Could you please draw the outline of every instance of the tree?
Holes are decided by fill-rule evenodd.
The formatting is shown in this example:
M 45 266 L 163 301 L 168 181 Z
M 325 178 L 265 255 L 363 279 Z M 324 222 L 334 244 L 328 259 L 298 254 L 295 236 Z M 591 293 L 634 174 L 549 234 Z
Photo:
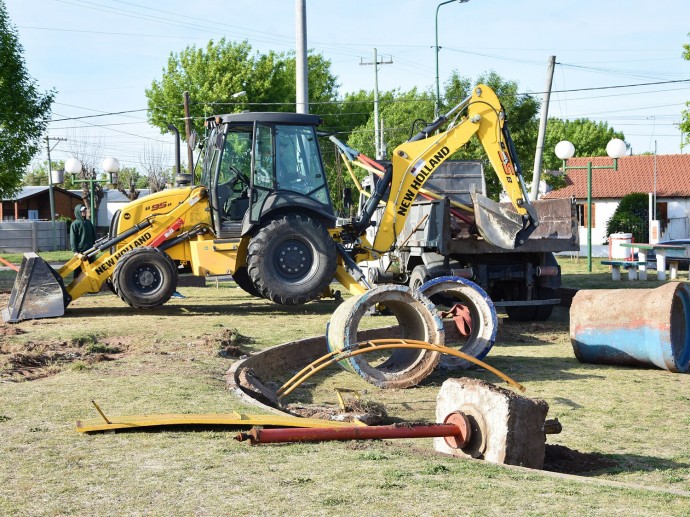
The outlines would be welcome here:
M 130 167 L 124 167 L 119 171 L 116 186 L 117 190 L 127 197 L 129 201 L 136 200 L 140 194 L 140 189 L 144 183 L 145 178 L 143 178 L 136 168 Z
M 682 110 L 682 119 L 679 125 L 681 131 L 683 135 L 683 145 L 689 143 L 690 143 L 690 110 Z M 690 44 L 683 44 L 683 58 L 690 61 Z M 686 102 L 686 106 L 690 107 L 690 102 Z M 690 32 L 688 35 L 690 36 Z
M 266 54 L 254 53 L 248 41 L 238 42 L 228 41 L 223 38 L 216 43 L 210 41 L 203 49 L 192 45 L 178 54 L 171 53 L 161 79 L 153 82 L 150 88 L 146 90 L 149 109 L 149 122 L 167 133 L 168 124 L 183 118 L 183 92 L 188 90 L 191 100 L 190 111 L 196 131 L 203 135 L 203 119 L 214 114 L 240 111 L 250 108 L 254 111 L 295 111 L 295 61 L 293 53 L 278 53 L 271 51 Z M 334 101 L 337 95 L 337 82 L 330 70 L 330 62 L 320 55 L 311 53 L 308 57 L 310 102 L 320 103 Z M 235 99 L 232 95 L 241 91 L 246 91 L 246 96 Z M 334 111 L 325 107 L 327 113 Z
M 140 164 L 147 175 L 147 183 L 151 194 L 162 190 L 172 181 L 172 173 L 170 169 L 166 164 L 169 158 L 165 151 L 162 147 L 154 147 L 148 144 L 144 150 L 143 155 L 140 156 Z
M 632 233 L 634 242 L 646 242 L 648 237 L 648 227 L 649 209 L 648 194 L 644 193 L 632 193 L 623 197 L 611 218 L 607 221 L 606 230 L 607 237 L 614 233 L 622 232 L 627 233 Z
M 23 175 L 33 156 L 37 154 L 41 147 L 41 138 L 46 129 L 55 92 L 51 90 L 43 93 L 39 92 L 36 81 L 28 74 L 22 54 L 23 48 L 19 42 L 15 28 L 8 16 L 4 0 L 0 0 L 0 194 L 4 199 L 14 194 L 20 186 Z

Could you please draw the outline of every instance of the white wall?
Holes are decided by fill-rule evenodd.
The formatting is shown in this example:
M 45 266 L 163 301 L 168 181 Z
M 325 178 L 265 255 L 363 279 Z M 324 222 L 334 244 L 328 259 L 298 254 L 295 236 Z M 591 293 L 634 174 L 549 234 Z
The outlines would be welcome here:
M 666 231 L 662 234 L 662 240 L 667 240 L 684 239 L 690 237 L 690 223 L 688 216 L 690 213 L 690 200 L 682 198 L 676 198 L 672 199 L 659 199 L 668 203 L 667 208 L 667 213 L 668 219 Z
M 606 250 L 608 250 L 608 246 L 604 244 L 607 238 L 606 231 L 606 225 L 618 206 L 619 200 L 593 200 L 594 210 L 594 217 L 592 229 L 592 246 L 606 246 Z M 587 227 L 582 225 L 579 229 L 579 235 L 581 247 L 586 250 L 587 246 Z M 606 256 L 608 256 L 608 251 L 606 251 Z

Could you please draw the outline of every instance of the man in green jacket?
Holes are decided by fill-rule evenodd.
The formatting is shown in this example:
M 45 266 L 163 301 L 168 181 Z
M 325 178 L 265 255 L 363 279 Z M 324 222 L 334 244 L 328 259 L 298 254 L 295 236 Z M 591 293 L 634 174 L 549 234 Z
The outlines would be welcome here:
M 82 253 L 93 247 L 96 239 L 96 234 L 95 229 L 90 220 L 86 218 L 86 207 L 79 203 L 74 210 L 75 218 L 70 227 L 70 244 L 71 250 L 75 253 Z

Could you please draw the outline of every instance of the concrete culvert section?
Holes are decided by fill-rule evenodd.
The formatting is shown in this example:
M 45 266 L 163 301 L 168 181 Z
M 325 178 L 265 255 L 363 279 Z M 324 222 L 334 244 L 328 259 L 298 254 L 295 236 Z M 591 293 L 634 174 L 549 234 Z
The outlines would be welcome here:
M 443 323 L 432 303 L 423 295 L 417 292 L 413 293 L 405 286 L 384 285 L 347 300 L 336 309 L 330 321 L 327 332 L 328 347 L 331 352 L 344 350 L 362 340 L 362 336 L 358 330 L 363 317 L 379 304 L 383 305 L 396 318 L 398 325 L 395 335 L 386 336 L 392 338 L 411 339 L 443 345 L 445 336 Z M 339 363 L 343 368 L 359 375 L 368 382 L 382 388 L 404 388 L 416 385 L 433 372 L 440 359 L 440 353 L 426 350 L 408 349 L 399 349 L 377 355 L 375 359 L 369 354 L 351 357 Z
M 624 297 L 621 290 L 581 290 L 573 299 L 570 314 L 570 336 L 575 355 L 582 363 L 611 364 L 637 366 L 654 366 L 674 372 L 687 372 L 690 368 L 690 291 L 687 285 L 679 282 L 672 282 L 654 289 L 644 289 L 626 290 Z
M 477 359 L 483 359 L 490 351 L 495 341 L 498 327 L 498 322 L 495 307 L 487 293 L 479 286 L 473 282 L 459 277 L 445 276 L 428 281 L 419 287 L 419 292 L 438 303 L 436 307 L 439 312 L 447 308 L 451 313 L 453 308 L 464 312 L 466 329 L 462 334 L 456 325 L 451 332 L 447 327 L 445 339 L 445 346 L 453 347 Z M 465 368 L 470 367 L 472 363 L 456 357 L 444 356 L 441 360 L 441 366 L 447 369 Z

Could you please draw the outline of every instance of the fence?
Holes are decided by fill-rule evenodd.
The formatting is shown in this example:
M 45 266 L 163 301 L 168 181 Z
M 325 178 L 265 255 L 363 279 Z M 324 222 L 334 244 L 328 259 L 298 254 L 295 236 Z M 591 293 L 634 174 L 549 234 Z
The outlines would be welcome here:
M 55 234 L 53 238 L 53 223 L 49 221 L 28 221 L 4 222 L 0 223 L 0 252 L 13 253 L 65 250 L 69 248 L 67 223 L 63 221 L 55 222 Z

